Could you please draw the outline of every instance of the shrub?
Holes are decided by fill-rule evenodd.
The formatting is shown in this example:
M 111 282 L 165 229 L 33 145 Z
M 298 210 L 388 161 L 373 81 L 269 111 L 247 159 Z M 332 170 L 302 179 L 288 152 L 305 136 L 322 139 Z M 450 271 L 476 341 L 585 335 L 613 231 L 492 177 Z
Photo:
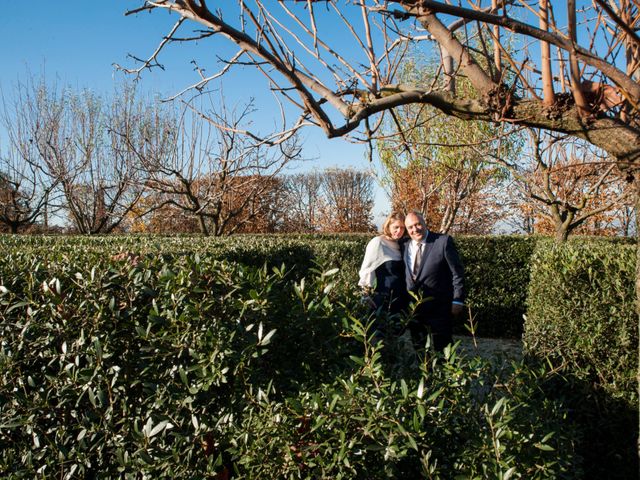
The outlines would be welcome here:
M 548 242 L 540 242 L 533 258 L 531 280 L 529 287 L 527 316 L 523 341 L 529 355 L 547 359 L 554 367 L 565 372 L 580 395 L 580 400 L 574 404 L 575 414 L 588 429 L 582 443 L 593 478 L 627 478 L 637 475 L 637 453 L 634 447 L 638 432 L 637 411 L 638 322 L 635 291 L 636 247 L 613 242 L 599 242 L 587 240 L 558 245 Z M 615 470 L 619 476 L 610 471 L 606 458 L 626 466 Z
M 435 366 L 428 362 L 401 379 L 387 373 L 380 344 L 371 345 L 366 325 L 367 317 L 357 298 L 335 287 L 336 271 L 309 270 L 304 281 L 293 278 L 286 269 L 246 266 L 196 254 L 168 253 L 112 256 L 119 250 L 108 244 L 87 244 L 81 251 L 63 244 L 42 249 L 18 248 L 0 258 L 0 336 L 0 473 L 11 478 L 210 478 L 230 472 L 236 478 L 376 478 L 429 475 L 433 478 L 515 476 L 526 478 L 561 478 L 580 469 L 580 458 L 571 447 L 575 426 L 567 421 L 561 398 L 553 401 L 538 391 L 550 374 L 520 367 L 508 368 L 458 356 L 454 349 Z
M 523 318 L 529 278 L 529 262 L 537 241 L 537 237 L 511 236 L 484 236 L 472 237 L 463 236 L 456 240 L 465 268 L 465 286 L 468 292 L 467 302 L 476 328 L 476 334 L 481 337 L 520 338 L 523 330 Z M 464 333 L 464 325 L 456 325 L 456 333 Z
M 0 376 L 0 472 L 14 472 L 14 478 L 33 478 L 38 476 L 119 478 L 140 471 L 154 478 L 191 478 L 194 472 L 216 472 L 216 458 L 203 454 L 202 445 L 215 431 L 216 423 L 243 413 L 250 392 L 277 386 L 280 396 L 297 390 L 302 382 L 308 388 L 332 378 L 348 358 L 349 342 L 340 341 L 339 303 L 335 302 L 331 274 L 320 274 L 315 282 L 292 282 L 284 271 L 252 267 L 193 256 L 147 256 L 134 266 L 127 259 L 112 261 L 106 254 L 51 251 L 46 261 L 26 252 L 11 254 L 1 259 L 0 328 Z M 270 343 L 277 342 L 280 348 L 269 350 Z
M 524 339 L 527 350 L 538 355 L 552 358 L 571 367 L 596 381 L 601 387 L 616 397 L 623 397 L 633 404 L 637 401 L 636 383 L 636 372 L 638 361 L 638 337 L 635 286 L 636 252 L 635 247 L 596 242 L 560 244 L 540 243 L 532 263 L 532 274 L 528 292 L 526 329 Z
M 304 391 L 284 401 L 275 401 L 267 391 L 256 397 L 255 402 L 238 422 L 227 426 L 229 469 L 239 479 L 271 478 L 338 479 L 406 478 L 528 478 L 581 478 L 581 460 L 572 447 L 577 426 L 566 419 L 567 412 L 560 399 L 545 395 L 541 387 L 555 375 L 542 368 L 533 369 L 521 363 L 507 367 L 475 358 L 459 356 L 454 346 L 436 363 L 424 363 L 408 377 L 394 378 L 386 374 L 379 345 L 373 345 L 365 339 L 363 356 L 353 356 L 355 370 L 318 390 Z M 352 334 L 362 341 L 367 332 L 357 320 L 352 319 Z
M 577 288 L 608 288 L 606 312 L 632 312 L 629 302 L 630 249 L 619 245 L 614 256 L 606 245 L 585 248 L 541 246 L 536 254 L 529 306 L 537 323 L 526 331 L 529 350 L 549 353 L 552 364 L 488 362 L 449 350 L 446 357 L 411 368 L 395 368 L 394 356 L 399 346 L 371 343 L 365 308 L 359 304 L 353 276 L 368 238 L 313 241 L 264 237 L 212 239 L 137 237 L 127 238 L 100 237 L 26 240 L 6 239 L 0 270 L 0 475 L 15 478 L 215 478 L 230 474 L 237 478 L 623 478 L 633 475 L 632 422 L 628 410 L 635 397 L 616 388 L 631 380 L 622 372 L 599 371 L 598 355 L 584 356 L 591 339 L 582 339 L 579 347 L 558 349 L 552 339 L 562 339 L 563 322 L 549 326 L 544 299 L 555 298 L 567 305 L 579 301 L 587 326 L 602 308 L 575 297 Z M 515 301 L 517 291 L 505 287 L 513 274 L 481 281 L 484 269 L 474 270 L 474 262 L 497 262 L 503 272 L 527 258 L 531 242 L 517 238 L 501 240 L 460 238 L 459 247 L 467 259 L 472 301 L 486 307 Z M 610 324 L 614 332 L 601 330 L 611 350 L 624 339 L 617 320 Z M 492 304 L 477 293 L 484 285 L 505 292 Z M 633 362 L 633 353 L 621 350 L 625 368 Z M 593 383 L 603 377 L 612 381 L 594 390 Z M 291 270 L 276 262 L 288 259 L 297 263 Z M 608 286 L 605 276 L 616 274 L 621 280 Z M 575 362 L 576 373 L 557 367 Z M 567 276 L 563 282 L 553 265 Z M 605 301 L 590 293 L 593 302 Z

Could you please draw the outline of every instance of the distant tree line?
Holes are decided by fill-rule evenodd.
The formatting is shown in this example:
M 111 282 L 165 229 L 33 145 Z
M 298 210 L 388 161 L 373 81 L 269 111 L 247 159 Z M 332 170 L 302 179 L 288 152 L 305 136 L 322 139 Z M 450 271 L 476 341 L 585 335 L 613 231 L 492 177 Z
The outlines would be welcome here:
M 301 158 L 301 148 L 295 135 L 272 138 L 244 130 L 253 112 L 253 104 L 230 112 L 221 101 L 203 115 L 201 106 L 197 112 L 187 104 L 176 110 L 138 95 L 131 85 L 120 86 L 108 100 L 88 90 L 79 92 L 32 81 L 17 86 L 12 101 L 3 101 L 2 122 L 9 142 L 0 152 L 0 231 L 10 232 L 63 231 L 82 234 L 105 234 L 113 232 L 200 233 L 219 236 L 240 232 L 349 232 L 374 230 L 372 213 L 375 180 L 371 173 L 349 169 L 330 169 L 309 173 L 285 174 L 283 169 Z M 52 224 L 54 216 L 61 220 Z
M 200 233 L 222 235 L 235 233 L 338 232 L 370 232 L 375 230 L 372 211 L 374 203 L 374 178 L 370 173 L 351 169 L 340 169 L 336 168 L 304 173 L 287 174 L 271 177 L 263 177 L 259 175 L 228 178 L 224 193 L 220 192 L 220 206 L 216 217 L 203 216 L 175 201 L 170 201 L 170 194 L 152 189 L 144 196 L 134 210 L 126 227 L 127 231 L 139 233 Z M 194 182 L 192 196 L 204 203 L 212 183 L 207 177 Z
M 109 99 L 87 90 L 79 92 L 32 80 L 17 86 L 11 101 L 4 98 L 0 117 L 8 142 L 0 148 L 0 232 L 27 233 L 57 231 L 82 234 L 135 233 L 199 233 L 217 236 L 238 233 L 335 232 L 374 232 L 373 210 L 375 178 L 372 172 L 336 168 L 286 174 L 286 169 L 302 158 L 302 147 L 296 132 L 260 134 L 247 129 L 255 109 L 252 103 L 230 111 L 222 98 L 205 97 L 210 105 L 183 102 L 180 108 L 140 96 L 131 85 L 120 85 Z M 422 210 L 431 230 L 484 235 L 495 231 L 548 234 L 563 242 L 572 233 L 596 235 L 634 235 L 635 215 L 630 187 L 603 152 L 581 141 L 534 129 L 506 132 L 493 125 L 447 118 L 431 107 L 406 106 L 396 112 L 394 123 L 382 126 L 389 134 L 377 145 L 382 167 L 377 179 L 387 190 L 392 208 L 399 211 Z M 415 75 L 425 70 L 409 64 L 406 75 Z M 405 125 L 414 125 L 409 134 L 395 135 Z

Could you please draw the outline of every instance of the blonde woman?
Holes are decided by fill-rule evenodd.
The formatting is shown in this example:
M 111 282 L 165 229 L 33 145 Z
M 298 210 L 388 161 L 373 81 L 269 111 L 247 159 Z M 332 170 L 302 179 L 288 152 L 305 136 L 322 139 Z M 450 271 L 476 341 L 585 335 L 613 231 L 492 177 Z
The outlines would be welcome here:
M 363 262 L 359 274 L 359 280 L 358 285 L 364 289 L 371 305 L 372 309 L 385 311 L 391 314 L 396 314 L 403 310 L 407 302 L 407 293 L 405 275 L 405 267 L 398 241 L 405 235 L 404 215 L 399 212 L 392 212 L 384 222 L 381 235 L 374 237 L 367 245 Z

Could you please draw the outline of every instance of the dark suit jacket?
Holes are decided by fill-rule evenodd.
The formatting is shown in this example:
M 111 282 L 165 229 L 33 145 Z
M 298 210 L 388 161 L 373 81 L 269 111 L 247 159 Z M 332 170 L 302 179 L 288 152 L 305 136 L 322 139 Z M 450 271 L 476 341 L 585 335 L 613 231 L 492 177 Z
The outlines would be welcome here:
M 410 270 L 406 265 L 406 254 L 410 239 L 400 242 L 402 255 L 405 262 L 405 269 L 407 290 L 420 294 L 425 298 L 431 296 L 436 306 L 449 307 L 452 301 L 464 302 L 465 296 L 463 283 L 464 279 L 464 269 L 452 238 L 448 235 L 435 233 L 429 231 L 426 238 L 423 256 L 420 269 L 414 282 Z

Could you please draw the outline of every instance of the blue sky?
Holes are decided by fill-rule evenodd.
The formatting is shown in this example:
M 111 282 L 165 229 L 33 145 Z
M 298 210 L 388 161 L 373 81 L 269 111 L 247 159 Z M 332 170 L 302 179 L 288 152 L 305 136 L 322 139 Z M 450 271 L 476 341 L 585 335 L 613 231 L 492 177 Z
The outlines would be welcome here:
M 0 36 L 1 52 L 0 86 L 5 97 L 10 96 L 13 85 L 31 75 L 38 77 L 44 74 L 48 80 L 80 89 L 89 88 L 101 93 L 108 94 L 122 74 L 115 71 L 114 64 L 131 67 L 135 65 L 129 54 L 144 58 L 151 54 L 164 34 L 168 33 L 176 18 L 164 12 L 146 13 L 125 17 L 125 11 L 140 6 L 143 0 L 65 0 L 58 2 L 47 0 L 17 1 L 1 0 L 3 5 L 0 20 Z M 157 69 L 144 74 L 140 84 L 143 91 L 164 96 L 170 95 L 195 82 L 197 78 L 190 61 L 195 57 L 213 55 L 210 43 L 204 41 L 197 45 L 188 44 L 175 46 L 165 52 L 161 58 L 166 70 Z M 351 167 L 364 170 L 372 168 L 362 145 L 353 145 L 342 139 L 328 140 L 319 129 L 308 129 L 305 135 L 305 156 L 315 160 L 300 165 L 299 170 L 333 167 Z M 268 91 L 266 81 L 252 72 L 243 71 L 224 84 L 224 94 L 237 102 L 243 102 L 254 96 L 257 107 L 267 100 Z M 388 211 L 388 201 L 385 193 L 378 187 L 374 214 Z M 272 125 L 268 112 L 273 109 L 266 107 L 260 110 L 261 121 Z

